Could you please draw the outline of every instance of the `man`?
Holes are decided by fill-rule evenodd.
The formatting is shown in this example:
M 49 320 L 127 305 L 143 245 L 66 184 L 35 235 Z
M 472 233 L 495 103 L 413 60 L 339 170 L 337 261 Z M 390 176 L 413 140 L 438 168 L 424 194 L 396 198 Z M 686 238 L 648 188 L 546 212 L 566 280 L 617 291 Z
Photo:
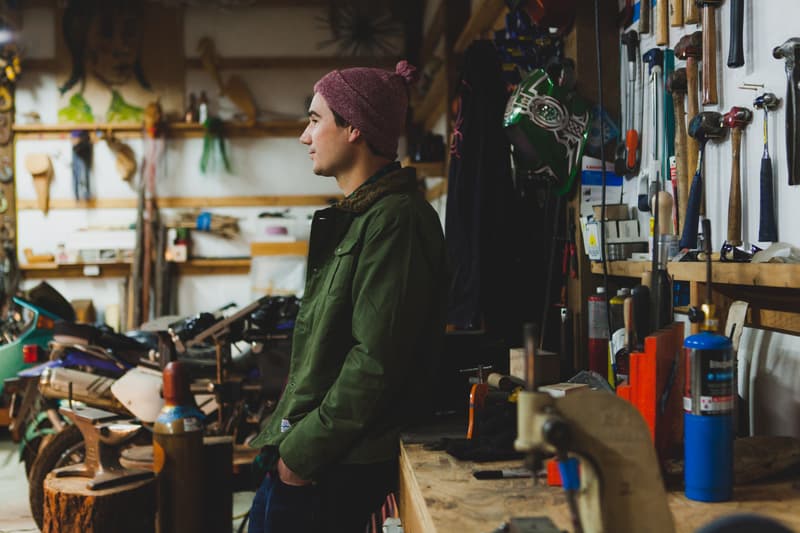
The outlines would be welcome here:
M 250 445 L 263 448 L 261 457 L 270 469 L 256 495 L 250 514 L 250 532 L 291 533 L 326 531 L 363 532 L 368 518 L 396 486 L 399 428 L 412 417 L 426 389 L 443 342 L 447 298 L 446 251 L 438 215 L 418 192 L 415 169 L 401 167 L 396 161 L 398 140 L 404 128 L 408 102 L 407 84 L 412 80 L 414 68 L 402 60 L 394 73 L 380 69 L 356 68 L 330 72 L 317 83 L 309 111 L 309 123 L 299 140 L 308 147 L 315 175 L 334 176 L 345 198 L 334 206 L 315 213 L 310 237 L 305 294 L 295 325 L 290 370 L 285 391 L 264 431 Z

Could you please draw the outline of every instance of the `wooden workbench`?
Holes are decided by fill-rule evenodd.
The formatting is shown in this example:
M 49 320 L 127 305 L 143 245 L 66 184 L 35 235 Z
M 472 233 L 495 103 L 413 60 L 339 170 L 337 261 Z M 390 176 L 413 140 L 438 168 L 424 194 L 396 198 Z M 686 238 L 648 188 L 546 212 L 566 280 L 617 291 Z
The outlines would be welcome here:
M 400 467 L 400 514 L 406 533 L 490 533 L 511 517 L 547 516 L 561 529 L 572 532 L 566 502 L 562 489 L 558 487 L 547 487 L 542 481 L 537 485 L 530 479 L 476 480 L 472 474 L 474 470 L 484 470 L 520 467 L 522 462 L 480 463 L 459 461 L 442 451 L 427 451 L 418 444 L 403 444 L 401 448 Z M 753 484 L 735 488 L 734 501 L 710 504 L 687 500 L 681 492 L 669 493 L 669 502 L 675 521 L 677 533 L 692 533 L 715 518 L 729 514 L 753 512 L 774 518 L 800 533 L 800 480 L 763 484 Z

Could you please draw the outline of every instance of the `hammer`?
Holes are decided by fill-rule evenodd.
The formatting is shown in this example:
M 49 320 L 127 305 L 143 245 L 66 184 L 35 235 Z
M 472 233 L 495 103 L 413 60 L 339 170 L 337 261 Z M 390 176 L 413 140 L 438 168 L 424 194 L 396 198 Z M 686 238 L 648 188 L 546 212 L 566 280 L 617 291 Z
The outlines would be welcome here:
M 667 80 L 666 89 L 672 96 L 674 110 L 675 130 L 675 151 L 677 178 L 677 193 L 678 223 L 682 225 L 685 217 L 689 186 L 686 162 L 687 140 L 684 99 L 687 89 L 686 68 L 680 68 L 671 73 Z
M 731 12 L 730 17 L 730 36 L 729 53 L 727 63 L 728 68 L 737 68 L 744 65 L 743 44 L 743 27 L 744 5 L 744 0 L 731 0 L 730 7 Z
M 697 31 L 681 38 L 675 47 L 675 56 L 686 61 L 686 72 L 688 103 L 687 120 L 691 121 L 699 112 L 698 89 L 698 60 L 702 54 L 702 31 Z M 697 159 L 699 151 L 699 147 L 695 139 L 690 137 L 687 141 L 686 164 L 686 176 L 693 175 L 697 166 Z
M 756 109 L 764 109 L 763 140 L 764 145 L 761 163 L 760 182 L 760 200 L 759 231 L 758 240 L 764 242 L 776 242 L 778 238 L 777 228 L 775 219 L 773 186 L 772 164 L 768 147 L 768 112 L 777 109 L 780 101 L 775 94 L 767 92 L 755 98 L 753 104 Z
M 699 150 L 697 168 L 692 183 L 686 210 L 686 218 L 683 224 L 683 229 L 679 246 L 683 249 L 695 249 L 697 245 L 697 236 L 699 212 L 703 191 L 702 170 L 704 154 L 706 145 L 709 140 L 718 140 L 724 138 L 726 131 L 722 124 L 723 116 L 717 112 L 702 112 L 690 121 L 688 134 L 699 142 Z
M 741 190 L 740 161 L 741 139 L 743 130 L 752 120 L 752 111 L 746 108 L 733 106 L 723 117 L 723 123 L 726 127 L 731 129 L 732 147 L 732 162 L 728 212 L 727 242 L 733 246 L 740 246 L 742 242 L 741 219 Z
M 718 104 L 717 83 L 717 54 L 716 31 L 716 8 L 720 6 L 723 0 L 696 0 L 698 6 L 703 7 L 702 17 L 703 37 L 702 50 L 703 72 L 703 104 L 706 105 Z
M 800 61 L 800 38 L 795 37 L 788 40 L 773 49 L 773 56 L 777 59 L 784 59 L 787 78 L 787 84 L 786 101 L 787 105 L 786 116 L 786 145 L 789 180 L 789 185 L 800 185 L 800 154 L 798 154 L 798 143 L 800 143 L 800 103 L 798 99 L 798 84 L 800 80 L 800 69 L 797 65 Z

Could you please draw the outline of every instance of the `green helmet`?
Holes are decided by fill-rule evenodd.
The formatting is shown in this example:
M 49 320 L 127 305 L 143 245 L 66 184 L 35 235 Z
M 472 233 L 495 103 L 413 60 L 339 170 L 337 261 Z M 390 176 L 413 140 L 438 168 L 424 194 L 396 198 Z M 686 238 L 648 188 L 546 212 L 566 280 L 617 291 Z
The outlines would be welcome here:
M 590 124 L 589 103 L 575 93 L 553 83 L 545 70 L 538 69 L 531 72 L 518 86 L 508 101 L 504 117 L 504 126 L 510 141 L 514 147 L 514 162 L 518 173 L 520 169 L 535 180 L 550 183 L 558 195 L 564 195 L 569 191 L 580 166 Z

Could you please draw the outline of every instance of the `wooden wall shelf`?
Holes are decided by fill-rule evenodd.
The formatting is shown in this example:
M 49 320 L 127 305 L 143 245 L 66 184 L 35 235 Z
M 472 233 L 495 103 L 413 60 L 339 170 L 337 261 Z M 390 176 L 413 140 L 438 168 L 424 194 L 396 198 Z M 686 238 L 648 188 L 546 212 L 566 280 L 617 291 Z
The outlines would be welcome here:
M 413 166 L 417 171 L 417 178 L 436 177 L 446 177 L 446 166 L 444 161 L 422 162 L 417 162 L 413 161 L 407 156 L 401 161 L 402 167 Z
M 800 289 L 800 264 L 749 263 L 714 262 L 712 269 L 712 282 L 717 284 Z M 699 262 L 668 263 L 668 270 L 675 280 L 704 283 L 706 279 L 706 268 L 705 263 Z M 610 261 L 608 265 L 609 275 L 623 277 L 640 278 L 642 273 L 651 270 L 651 263 L 647 261 Z M 592 274 L 602 274 L 602 264 L 594 261 L 591 265 Z
M 293 255 L 306 256 L 308 253 L 308 241 L 292 241 L 290 242 L 255 242 L 251 243 L 251 256 L 255 257 L 264 256 L 287 255 Z
M 13 131 L 17 139 L 50 139 L 67 138 L 72 131 L 79 130 L 93 132 L 106 132 L 110 131 L 120 138 L 137 138 L 142 137 L 142 125 L 138 123 L 93 123 L 89 124 L 13 124 Z M 224 122 L 224 131 L 226 136 L 233 137 L 265 138 L 272 137 L 300 137 L 307 123 L 306 118 L 297 120 L 279 120 L 257 123 L 251 126 L 235 122 Z M 206 130 L 202 125 L 196 123 L 172 122 L 167 124 L 167 136 L 171 138 L 183 139 L 190 138 L 201 138 L 205 136 Z
M 485 33 L 493 29 L 499 18 L 504 15 L 506 8 L 504 0 L 484 0 L 478 5 L 473 7 L 471 16 L 468 20 L 466 25 L 456 41 L 454 47 L 455 53 L 460 53 L 464 52 L 471 42 Z
M 263 207 L 326 206 L 341 200 L 340 196 L 310 195 L 287 195 L 285 196 L 233 196 L 211 197 L 158 197 L 157 202 L 159 208 L 200 208 L 223 207 Z M 62 209 L 135 209 L 137 205 L 137 198 L 104 198 L 85 201 L 79 201 L 71 199 L 51 199 L 49 206 L 51 210 Z M 37 201 L 33 199 L 17 199 L 17 210 L 38 210 Z

